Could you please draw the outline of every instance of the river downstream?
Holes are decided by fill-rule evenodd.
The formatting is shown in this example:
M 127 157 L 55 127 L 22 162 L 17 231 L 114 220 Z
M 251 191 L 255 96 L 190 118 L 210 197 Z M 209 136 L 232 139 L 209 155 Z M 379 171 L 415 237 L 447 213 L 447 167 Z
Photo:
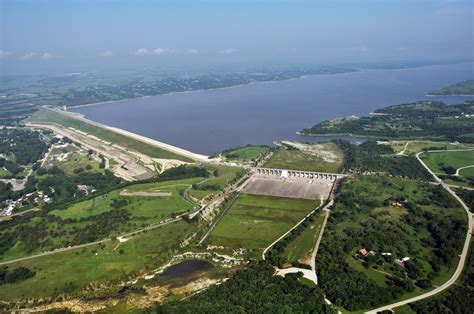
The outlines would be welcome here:
M 322 141 L 322 138 L 302 136 L 295 134 L 300 130 L 323 120 L 350 115 L 366 115 L 376 109 L 384 106 L 419 100 L 439 100 L 452 104 L 474 99 L 473 96 L 430 97 L 425 95 L 434 90 L 474 77 L 473 72 L 474 63 L 442 65 L 392 70 L 366 70 L 341 74 L 308 76 L 304 78 L 285 81 L 251 84 L 232 88 L 155 96 L 75 108 L 70 110 L 82 114 L 92 120 L 139 134 L 198 153 L 209 155 L 230 147 L 249 144 L 271 144 L 274 140 L 291 139 L 312 142 Z

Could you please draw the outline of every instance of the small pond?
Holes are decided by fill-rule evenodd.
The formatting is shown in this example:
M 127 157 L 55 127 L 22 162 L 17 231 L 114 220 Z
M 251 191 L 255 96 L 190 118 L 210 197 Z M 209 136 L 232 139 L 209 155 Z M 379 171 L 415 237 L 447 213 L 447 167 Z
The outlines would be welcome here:
M 182 262 L 181 262 L 172 266 L 168 268 L 163 272 L 161 276 L 167 279 L 172 279 L 186 276 L 191 274 L 195 272 L 210 270 L 214 267 L 212 263 L 202 260 L 187 260 Z

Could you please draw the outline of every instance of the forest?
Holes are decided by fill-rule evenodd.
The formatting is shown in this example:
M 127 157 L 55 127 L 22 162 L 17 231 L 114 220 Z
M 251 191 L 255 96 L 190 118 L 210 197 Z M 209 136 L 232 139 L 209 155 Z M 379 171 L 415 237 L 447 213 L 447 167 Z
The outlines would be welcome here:
M 334 142 L 340 147 L 344 154 L 343 168 L 345 172 L 363 174 L 387 174 L 392 176 L 422 180 L 430 180 L 431 176 L 415 157 L 411 156 L 397 156 L 394 151 L 390 146 L 371 141 L 365 142 L 359 145 L 356 145 L 344 140 L 335 140 Z
M 253 265 L 248 269 L 239 271 L 230 279 L 220 285 L 215 285 L 204 291 L 184 300 L 178 300 L 169 302 L 157 307 L 156 313 L 337 313 L 334 309 L 325 304 L 322 289 L 307 286 L 300 281 L 302 274 L 290 274 L 285 277 L 273 276 L 274 268 L 264 262 Z

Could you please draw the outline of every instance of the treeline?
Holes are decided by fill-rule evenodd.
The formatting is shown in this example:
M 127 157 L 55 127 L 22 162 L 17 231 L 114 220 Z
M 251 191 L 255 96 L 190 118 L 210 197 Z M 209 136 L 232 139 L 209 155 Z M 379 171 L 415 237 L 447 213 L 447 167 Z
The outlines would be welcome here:
M 306 286 L 300 282 L 301 274 L 290 274 L 285 277 L 273 276 L 275 269 L 269 265 L 264 263 L 252 265 L 249 269 L 237 272 L 233 277 L 220 285 L 213 285 L 208 289 L 185 300 L 177 300 L 165 303 L 156 308 L 156 313 L 337 313 L 334 309 L 325 304 L 323 293 L 319 288 Z
M 469 208 L 472 213 L 474 213 L 474 191 L 460 188 L 462 189 L 456 189 L 456 194 L 458 194 L 464 201 Z
M 0 267 L 0 285 L 7 284 L 17 283 L 18 282 L 23 281 L 32 277 L 35 276 L 36 272 L 32 271 L 29 269 L 25 267 L 21 267 L 10 270 L 7 266 L 2 266 L 4 267 Z
M 474 308 L 474 256 L 473 245 L 471 245 L 467 262 L 460 280 L 450 288 L 444 292 L 436 296 L 410 304 L 411 309 L 417 313 L 423 314 L 440 313 L 471 313 Z
M 340 147 L 344 154 L 343 168 L 345 172 L 349 172 L 362 174 L 366 173 L 373 174 L 387 174 L 396 177 L 400 177 L 424 180 L 430 180 L 431 176 L 415 157 L 409 156 L 397 156 L 394 151 L 390 146 L 371 141 L 365 142 L 359 145 L 353 144 L 344 140 L 333 140 Z

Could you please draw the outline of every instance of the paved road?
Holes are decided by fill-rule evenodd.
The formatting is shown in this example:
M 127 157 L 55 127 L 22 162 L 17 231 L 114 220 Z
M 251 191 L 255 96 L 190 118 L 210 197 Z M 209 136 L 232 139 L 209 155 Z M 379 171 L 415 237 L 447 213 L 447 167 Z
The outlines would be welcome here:
M 112 238 L 106 238 L 106 239 L 74 246 L 71 246 L 66 248 L 56 249 L 57 250 L 42 253 L 13 260 L 2 262 L 0 262 L 0 265 L 5 265 L 36 258 L 55 254 L 68 251 L 86 247 L 91 246 L 98 244 L 107 242 L 112 241 Z M 137 230 L 128 233 L 122 234 L 119 237 L 125 238 L 136 234 L 144 231 L 153 229 L 169 224 L 173 223 L 182 219 L 182 215 L 174 219 L 161 223 L 153 225 Z
M 375 313 L 392 309 L 427 298 L 431 297 L 443 291 L 448 288 L 455 283 L 461 274 L 464 267 L 467 256 L 472 235 L 472 231 L 474 226 L 473 220 L 473 216 L 470 212 L 469 207 L 465 204 L 463 200 L 450 189 L 449 185 L 443 183 L 443 181 L 434 174 L 419 157 L 423 153 L 421 152 L 415 155 L 419 161 L 435 179 L 438 182 L 460 203 L 466 212 L 468 217 L 468 226 L 466 234 L 466 237 L 463 248 L 458 265 L 454 273 L 449 280 L 442 285 L 438 287 L 433 290 L 419 296 L 415 297 L 391 304 L 366 312 L 369 313 Z

